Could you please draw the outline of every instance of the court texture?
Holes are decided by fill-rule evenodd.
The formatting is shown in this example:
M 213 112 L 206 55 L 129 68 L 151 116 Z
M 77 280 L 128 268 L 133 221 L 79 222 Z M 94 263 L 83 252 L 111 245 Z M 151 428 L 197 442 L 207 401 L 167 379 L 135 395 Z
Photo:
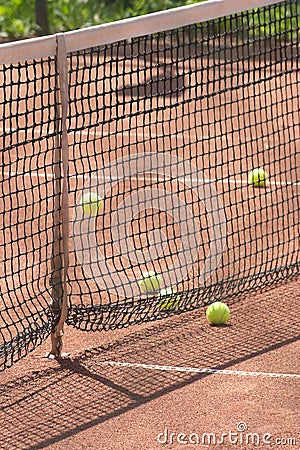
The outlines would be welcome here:
M 138 450 L 213 448 L 265 449 L 300 448 L 299 348 L 300 122 L 300 5 L 298 1 L 250 0 L 246 5 L 232 0 L 209 0 L 201 3 L 75 31 L 0 45 L 0 367 L 1 425 L 0 448 L 4 450 L 44 448 Z M 206 318 L 206 309 L 217 301 L 230 307 L 230 319 L 222 325 L 211 325 Z

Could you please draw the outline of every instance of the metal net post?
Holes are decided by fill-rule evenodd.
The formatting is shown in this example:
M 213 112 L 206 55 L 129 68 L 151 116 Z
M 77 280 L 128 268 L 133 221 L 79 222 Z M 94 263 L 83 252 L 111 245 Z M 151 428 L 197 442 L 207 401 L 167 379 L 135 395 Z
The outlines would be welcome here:
M 54 186 L 55 192 L 54 219 L 54 238 L 52 266 L 53 270 L 52 278 L 53 312 L 58 318 L 51 334 L 52 347 L 49 356 L 53 358 L 62 356 L 62 348 L 63 344 L 62 340 L 64 332 L 64 324 L 67 318 L 68 312 L 67 285 L 67 276 L 69 261 L 69 212 L 68 189 L 68 148 L 67 125 L 68 98 L 67 57 L 65 38 L 63 33 L 57 36 L 57 60 L 59 76 L 59 86 L 60 98 L 57 104 L 57 112 L 56 127 L 60 127 L 61 131 L 60 136 L 60 141 L 57 146 L 54 155 L 53 167 L 55 182 Z

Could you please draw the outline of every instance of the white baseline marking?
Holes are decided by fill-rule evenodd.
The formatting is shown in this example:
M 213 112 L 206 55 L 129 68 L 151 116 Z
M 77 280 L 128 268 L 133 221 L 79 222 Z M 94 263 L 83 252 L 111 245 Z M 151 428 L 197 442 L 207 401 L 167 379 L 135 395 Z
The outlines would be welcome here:
M 191 181 L 192 183 L 197 185 L 204 182 L 208 183 L 227 184 L 232 184 L 249 185 L 248 180 L 236 179 L 232 178 L 214 179 L 192 178 L 191 180 L 182 178 L 177 178 L 175 177 L 171 179 L 167 177 L 166 178 L 160 177 L 156 177 L 155 175 L 152 177 L 133 177 L 137 180 L 154 181 L 164 182 L 162 181 L 176 181 L 184 183 L 187 181 Z M 17 176 L 38 178 L 45 179 L 54 179 L 54 175 L 49 173 L 41 173 L 34 171 L 27 173 L 11 171 L 4 171 L 3 175 L 8 178 Z M 300 186 L 300 182 L 280 181 L 268 181 L 266 185 L 275 186 Z M 98 181 L 102 179 L 105 181 L 118 181 L 118 178 L 112 177 L 98 177 L 93 175 L 89 178 Z M 77 175 L 73 175 L 68 178 L 75 179 L 88 177 L 88 174 L 79 174 Z
M 185 367 L 171 366 L 157 365 L 137 363 L 132 363 L 113 361 L 104 361 L 98 365 L 114 366 L 121 367 L 136 368 L 140 368 L 148 370 L 161 371 L 179 372 L 188 373 L 211 374 L 216 374 L 231 375 L 251 377 L 258 377 L 281 378 L 285 378 L 300 379 L 300 374 L 279 373 L 261 372 L 244 371 L 223 369 L 203 368 Z

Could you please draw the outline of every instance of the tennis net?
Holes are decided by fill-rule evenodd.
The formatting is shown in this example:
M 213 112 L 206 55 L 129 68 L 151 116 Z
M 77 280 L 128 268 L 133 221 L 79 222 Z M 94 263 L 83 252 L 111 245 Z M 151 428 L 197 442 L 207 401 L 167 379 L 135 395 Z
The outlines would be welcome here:
M 182 313 L 218 300 L 231 301 L 256 289 L 269 287 L 299 274 L 300 194 L 299 58 L 300 4 L 292 0 L 283 2 L 253 1 L 236 11 L 236 2 L 216 0 L 56 36 L 0 47 L 0 74 L 4 87 L 0 96 L 2 127 L 2 257 L 4 261 L 1 280 L 3 302 L 0 311 L 0 326 L 3 342 L 0 353 L 6 367 L 13 352 L 13 343 L 25 353 L 48 335 L 59 319 L 64 294 L 68 303 L 67 324 L 85 330 L 107 330 Z M 102 206 L 96 215 L 86 215 L 81 205 L 82 195 L 92 193 L 102 199 Z M 249 171 L 262 167 L 268 176 L 267 184 L 259 188 L 248 182 Z M 144 291 L 139 278 L 148 271 L 156 273 L 159 289 Z M 22 333 L 27 333 L 24 345 L 20 343 Z M 17 350 L 12 358 L 17 359 L 22 351 Z M 68 274 L 63 283 L 62 269 Z
M 37 346 L 49 335 L 56 320 L 60 315 L 60 308 L 51 308 L 54 291 L 51 285 L 52 274 L 57 281 L 58 270 L 53 271 L 53 261 L 61 259 L 60 218 L 60 156 L 60 124 L 56 121 L 59 104 L 56 63 L 54 56 L 43 59 L 1 65 L 0 72 L 0 141 L 1 149 L 0 200 L 1 204 L 0 219 L 0 283 L 1 288 L 0 305 L 0 370 L 8 367 Z

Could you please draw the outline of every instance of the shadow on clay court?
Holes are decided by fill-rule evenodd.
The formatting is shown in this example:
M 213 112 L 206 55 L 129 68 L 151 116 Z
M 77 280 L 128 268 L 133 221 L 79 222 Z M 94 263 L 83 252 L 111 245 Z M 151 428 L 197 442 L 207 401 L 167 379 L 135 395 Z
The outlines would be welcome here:
M 149 370 L 139 367 L 122 367 L 103 365 L 103 361 L 112 361 L 175 366 L 226 369 L 234 365 L 287 345 L 299 339 L 299 328 L 295 320 L 298 314 L 299 294 L 295 296 L 295 288 L 290 295 L 286 286 L 270 292 L 250 297 L 232 306 L 232 326 L 224 327 L 211 327 L 206 324 L 202 314 L 197 311 L 156 323 L 145 329 L 135 328 L 130 335 L 111 345 L 87 350 L 73 360 L 63 360 L 59 367 L 38 371 L 5 384 L 0 385 L 1 407 L 0 418 L 1 430 L 0 449 L 42 449 L 122 414 L 150 401 L 208 376 L 208 373 L 199 374 L 183 372 Z

